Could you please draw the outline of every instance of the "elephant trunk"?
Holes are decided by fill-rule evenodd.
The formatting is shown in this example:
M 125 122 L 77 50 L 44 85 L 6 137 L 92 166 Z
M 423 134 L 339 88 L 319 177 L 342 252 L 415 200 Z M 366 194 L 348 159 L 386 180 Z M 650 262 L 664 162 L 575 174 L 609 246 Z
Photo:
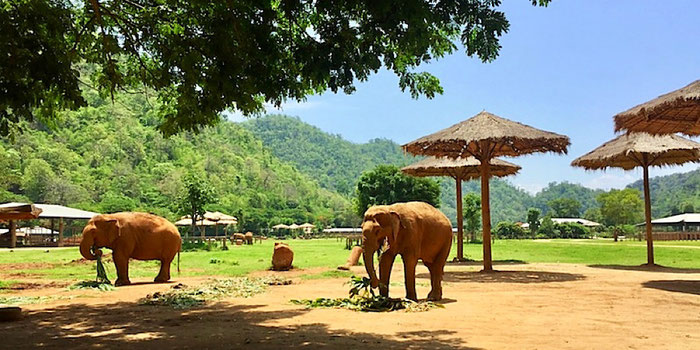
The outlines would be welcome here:
M 94 238 L 91 233 L 84 233 L 80 245 L 80 252 L 83 257 L 88 260 L 94 260 L 99 256 L 93 253 Z M 100 256 L 102 251 L 96 250 L 99 254 Z
M 379 283 L 379 279 L 378 279 L 375 271 L 373 255 L 374 255 L 375 249 L 370 249 L 365 245 L 363 245 L 363 257 L 365 268 L 370 278 L 371 283 L 371 287 L 374 288 L 378 287 Z

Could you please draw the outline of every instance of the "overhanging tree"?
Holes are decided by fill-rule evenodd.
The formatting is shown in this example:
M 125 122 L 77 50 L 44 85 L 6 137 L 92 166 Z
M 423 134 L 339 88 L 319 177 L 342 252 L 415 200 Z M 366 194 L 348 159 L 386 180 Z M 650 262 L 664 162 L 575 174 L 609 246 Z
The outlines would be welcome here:
M 87 62 L 100 66 L 94 86 L 107 96 L 121 90 L 154 89 L 160 102 L 158 109 L 161 131 L 170 134 L 217 123 L 220 112 L 230 109 L 249 115 L 263 112 L 265 102 L 278 106 L 287 100 L 303 100 L 307 95 L 328 90 L 351 93 L 357 83 L 384 68 L 399 76 L 399 87 L 415 97 L 422 95 L 430 98 L 443 92 L 437 77 L 416 69 L 422 64 L 455 52 L 461 42 L 467 54 L 488 62 L 497 58 L 501 46 L 498 38 L 510 29 L 504 12 L 498 10 L 499 0 L 276 1 L 81 0 L 18 0 L 4 2 L 0 9 L 0 116 L 0 133 L 7 134 L 17 122 L 37 117 L 52 123 L 58 110 L 86 105 L 79 88 L 81 82 L 76 63 Z M 534 5 L 546 6 L 550 0 L 528 0 Z

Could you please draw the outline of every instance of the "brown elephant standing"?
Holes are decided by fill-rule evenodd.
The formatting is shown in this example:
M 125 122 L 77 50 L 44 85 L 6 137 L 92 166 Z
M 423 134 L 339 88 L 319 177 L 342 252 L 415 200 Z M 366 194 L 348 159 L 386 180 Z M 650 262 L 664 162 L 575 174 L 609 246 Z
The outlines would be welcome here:
M 404 265 L 406 299 L 417 300 L 415 285 L 415 268 L 420 258 L 430 271 L 431 283 L 431 290 L 428 296 L 428 300 L 439 300 L 443 297 L 441 284 L 444 271 L 444 267 L 452 245 L 452 228 L 449 219 L 441 212 L 429 204 L 421 202 L 408 202 L 389 205 L 380 205 L 371 207 L 365 212 L 362 227 L 363 257 L 366 270 L 370 277 L 373 289 L 379 286 L 381 296 L 388 297 L 390 276 L 393 263 L 397 254 L 401 255 Z M 386 239 L 389 248 L 381 254 L 379 266 L 380 277 L 378 280 L 375 272 L 373 255 Z
M 102 255 L 100 248 L 105 247 L 113 250 L 113 259 L 117 273 L 116 286 L 131 284 L 128 274 L 128 267 L 129 259 L 146 260 L 159 260 L 161 264 L 160 271 L 154 282 L 167 282 L 170 278 L 170 265 L 176 254 L 180 251 L 181 243 L 181 237 L 176 227 L 165 218 L 145 213 L 126 212 L 112 214 L 98 215 L 92 218 L 84 228 L 80 249 L 82 256 L 89 260 L 93 260 Z

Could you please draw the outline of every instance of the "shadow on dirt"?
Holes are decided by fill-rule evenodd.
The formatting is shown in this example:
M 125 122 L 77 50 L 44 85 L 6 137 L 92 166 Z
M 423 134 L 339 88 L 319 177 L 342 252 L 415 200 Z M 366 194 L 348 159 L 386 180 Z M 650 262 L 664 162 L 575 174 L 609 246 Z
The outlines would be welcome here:
M 658 265 L 649 266 L 645 264 L 643 265 L 588 265 L 589 267 L 594 268 L 636 271 L 651 272 L 674 273 L 700 273 L 700 269 L 680 268 L 667 267 Z
M 447 266 L 483 266 L 483 261 L 477 260 L 460 261 L 448 260 L 447 262 Z M 527 262 L 521 260 L 511 259 L 504 260 L 497 260 L 493 261 L 493 266 L 506 265 L 518 265 L 527 264 Z
M 666 291 L 700 295 L 700 281 L 686 280 L 653 280 L 642 283 L 642 286 L 646 288 L 652 288 Z
M 59 348 L 80 349 L 103 347 L 120 349 L 191 348 L 223 349 L 238 348 L 262 349 L 337 348 L 349 349 L 374 347 L 384 349 L 472 349 L 448 332 L 436 332 L 402 333 L 395 337 L 332 329 L 322 323 L 301 324 L 297 321 L 288 326 L 274 326 L 275 321 L 300 316 L 311 311 L 303 309 L 296 309 L 273 311 L 261 311 L 262 305 L 235 305 L 218 303 L 201 308 L 185 310 L 177 310 L 166 307 L 144 306 L 129 301 L 106 305 L 93 305 L 77 304 L 58 306 L 54 308 L 27 312 L 21 321 L 0 324 L 0 336 L 3 340 L 3 347 L 10 349 Z M 359 314 L 345 314 L 345 317 L 363 317 Z
M 491 273 L 460 271 L 445 271 L 443 279 L 446 282 L 465 282 L 488 283 L 533 283 L 564 282 L 580 280 L 585 279 L 585 275 L 555 272 L 537 271 L 495 271 Z M 418 274 L 416 278 L 429 278 L 429 274 Z

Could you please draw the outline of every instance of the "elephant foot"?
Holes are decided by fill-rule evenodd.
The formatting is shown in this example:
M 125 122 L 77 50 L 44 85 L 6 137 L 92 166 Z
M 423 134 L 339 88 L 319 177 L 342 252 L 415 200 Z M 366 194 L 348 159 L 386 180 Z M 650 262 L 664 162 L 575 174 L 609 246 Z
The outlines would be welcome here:
M 432 291 L 428 294 L 427 301 L 440 301 L 442 298 L 442 291 Z
M 161 276 L 157 276 L 154 281 L 156 283 L 165 283 L 169 281 L 170 280 L 170 276 L 166 276 L 162 277 Z
M 418 300 L 417 295 L 408 295 L 407 294 L 406 299 L 411 300 L 415 302 L 419 301 Z
M 115 286 L 121 286 L 130 285 L 131 283 L 129 279 L 120 279 L 118 278 L 115 282 Z

